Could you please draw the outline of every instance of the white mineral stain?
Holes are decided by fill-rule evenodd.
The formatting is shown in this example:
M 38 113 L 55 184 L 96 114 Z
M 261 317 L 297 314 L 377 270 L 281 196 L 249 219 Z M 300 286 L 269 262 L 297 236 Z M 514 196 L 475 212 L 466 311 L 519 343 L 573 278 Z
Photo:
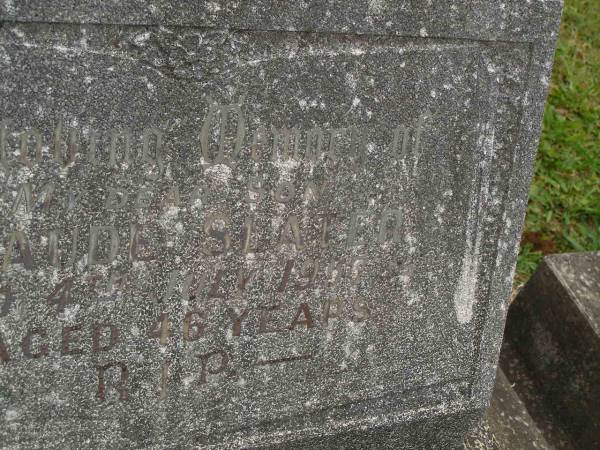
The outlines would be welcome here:
M 458 321 L 462 324 L 470 322 L 472 315 L 472 310 L 475 299 L 475 294 L 478 268 L 479 264 L 478 256 L 479 252 L 479 241 L 473 246 L 471 233 L 471 229 L 467 231 L 467 246 L 463 260 L 463 264 L 454 299 L 456 314 Z
M 143 46 L 147 43 L 146 42 L 150 37 L 150 32 L 146 32 L 136 35 L 133 40 L 135 44 L 139 46 Z
M 189 376 L 182 379 L 182 382 L 184 386 L 184 388 L 188 389 L 192 384 L 194 382 L 194 378 L 193 376 Z
M 428 36 L 428 35 L 427 31 L 425 27 L 422 27 L 419 32 L 420 36 L 424 37 Z
M 492 156 L 494 143 L 494 130 L 492 125 L 488 123 L 483 126 L 478 145 L 482 152 L 483 159 L 477 169 L 480 171 L 477 178 L 481 177 L 480 189 L 474 188 L 471 193 L 470 205 L 467 217 L 465 238 L 466 244 L 463 256 L 461 272 L 454 295 L 454 303 L 457 320 L 462 324 L 470 322 L 472 318 L 477 284 L 480 260 L 480 251 L 483 238 L 483 232 L 478 222 L 483 213 L 482 206 L 485 202 L 488 193 L 489 177 L 489 162 Z
M 17 419 L 19 415 L 17 411 L 14 409 L 9 408 L 9 409 L 6 410 L 5 415 L 5 420 L 8 422 L 13 421 Z
M 290 159 L 284 160 L 279 159 L 275 161 L 274 160 L 273 165 L 276 166 L 279 171 L 279 182 L 292 182 L 292 177 L 293 171 L 300 166 L 300 161 L 294 159 Z
M 357 83 L 357 81 L 354 75 L 353 74 L 348 72 L 345 76 L 346 82 L 346 83 L 352 90 L 356 89 Z
M 443 215 L 445 211 L 443 204 L 441 204 L 437 206 L 435 212 L 435 217 L 438 223 L 441 224 L 443 223 Z
M 11 63 L 12 61 L 10 57 L 4 48 L 0 48 L 0 58 L 3 63 L 7 65 Z
M 368 10 L 369 14 L 381 14 L 385 5 L 383 0 L 369 0 L 368 5 Z
M 416 239 L 412 234 L 408 233 L 407 233 L 404 238 L 405 242 L 409 245 L 409 254 L 412 255 L 416 253 L 416 244 L 417 240 Z
M 20 38 L 24 38 L 25 34 L 17 27 L 15 27 L 10 30 L 16 35 L 16 36 Z
M 77 316 L 78 313 L 80 309 L 80 305 L 71 305 L 73 306 L 69 306 L 65 307 L 64 311 L 61 318 L 62 319 L 66 322 L 72 322 L 76 320 Z
M 14 4 L 13 0 L 5 0 L 4 4 L 5 6 L 5 10 L 7 14 L 13 14 L 15 13 Z
M 229 179 L 231 176 L 231 168 L 224 164 L 216 164 L 206 169 L 205 173 L 216 181 L 223 183 L 228 183 Z
M 79 42 L 81 49 L 82 50 L 84 51 L 88 49 L 88 44 L 87 37 L 83 35 L 79 41 Z M 85 32 L 85 30 L 82 31 Z

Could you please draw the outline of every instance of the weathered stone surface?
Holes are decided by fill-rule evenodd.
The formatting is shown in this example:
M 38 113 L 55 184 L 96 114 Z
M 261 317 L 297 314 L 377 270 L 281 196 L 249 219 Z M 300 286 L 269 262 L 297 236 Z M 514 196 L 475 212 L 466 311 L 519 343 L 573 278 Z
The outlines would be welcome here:
M 12 448 L 175 448 L 306 447 L 329 448 L 452 448 L 484 411 L 493 383 L 503 323 L 560 12 L 561 1 L 390 2 L 386 1 L 303 2 L 29 1 L 2 1 L 0 39 L 0 157 L 2 256 L 0 330 L 0 441 Z
M 546 400 L 546 394 L 536 381 L 535 374 L 529 371 L 526 363 L 517 350 L 522 345 L 517 341 L 513 343 L 506 338 L 503 342 L 499 362 L 499 366 L 505 374 L 516 394 L 526 407 L 527 411 L 546 440 L 554 450 L 572 450 L 576 448 L 572 443 L 572 437 L 565 431 L 559 416 L 557 416 Z
M 506 340 L 511 352 L 524 361 L 525 370 L 513 369 L 516 374 L 525 372 L 544 403 L 535 409 L 547 408 L 563 430 L 568 434 L 574 447 L 583 449 L 597 448 L 600 443 L 600 252 L 590 253 L 555 255 L 546 257 L 534 275 L 517 297 L 510 309 L 506 330 Z M 507 366 L 512 365 L 509 358 Z
M 497 375 L 495 384 L 490 404 L 483 418 L 476 428 L 468 435 L 464 445 L 464 450 L 510 450 L 514 449 L 527 450 L 553 450 L 554 446 L 550 445 L 528 411 L 525 404 L 519 397 L 500 368 Z

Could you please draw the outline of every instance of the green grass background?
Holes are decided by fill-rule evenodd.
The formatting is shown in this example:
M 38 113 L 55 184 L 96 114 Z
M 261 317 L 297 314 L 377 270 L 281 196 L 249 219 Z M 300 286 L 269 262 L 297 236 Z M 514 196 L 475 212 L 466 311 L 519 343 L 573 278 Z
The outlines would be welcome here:
M 544 254 L 564 252 L 600 250 L 600 0 L 565 0 L 561 29 L 556 54 L 551 85 L 545 111 L 542 133 L 523 236 L 517 267 L 516 283 L 523 283 L 534 271 Z

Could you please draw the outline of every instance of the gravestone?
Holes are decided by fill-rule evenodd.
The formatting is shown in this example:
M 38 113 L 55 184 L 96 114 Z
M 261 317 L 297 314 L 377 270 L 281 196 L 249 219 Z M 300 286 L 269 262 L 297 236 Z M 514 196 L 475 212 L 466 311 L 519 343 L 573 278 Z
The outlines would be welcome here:
M 482 414 L 492 389 L 498 352 L 561 9 L 560 0 L 438 2 L 373 0 L 289 2 L 263 0 L 231 2 L 6 0 L 0 4 L 0 134 L 1 180 L 0 441 L 9 448 L 257 448 L 284 446 L 290 448 L 452 448 Z
M 535 401 L 531 410 L 540 412 L 552 420 L 552 428 L 563 432 L 574 449 L 597 448 L 600 444 L 600 314 L 600 252 L 578 253 L 546 256 L 535 273 L 519 293 L 510 308 L 506 330 L 505 343 L 502 357 L 503 363 L 514 372 L 513 379 L 521 385 L 526 385 L 521 380 L 528 381 Z
M 489 406 L 483 418 L 476 428 L 467 435 L 463 450 L 506 450 L 510 449 L 529 450 L 554 450 L 555 446 L 549 443 L 543 433 L 529 413 L 525 402 L 519 397 L 501 369 L 497 370 L 496 381 Z

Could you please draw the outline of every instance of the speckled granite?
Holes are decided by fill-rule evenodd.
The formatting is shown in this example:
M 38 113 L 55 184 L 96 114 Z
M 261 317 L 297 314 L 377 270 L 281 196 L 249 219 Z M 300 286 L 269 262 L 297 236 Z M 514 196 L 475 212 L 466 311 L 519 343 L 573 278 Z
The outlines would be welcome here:
M 520 385 L 522 380 L 531 385 L 533 412 L 549 418 L 548 422 L 555 422 L 559 432 L 556 441 L 565 441 L 564 448 L 588 449 L 600 447 L 600 252 L 554 255 L 546 257 L 534 275 L 519 294 L 510 308 L 506 331 L 507 358 L 503 358 L 503 366 Z
M 491 392 L 562 2 L 558 1 L 310 1 L 0 1 L 0 225 L 2 244 L 0 287 L 0 441 L 9 448 L 427 448 L 457 447 L 484 411 Z
M 465 441 L 464 450 L 553 450 L 556 448 L 548 443 L 542 432 L 529 413 L 525 404 L 519 397 L 502 371 L 499 368 L 491 400 L 490 405 L 483 418 L 476 429 L 470 432 Z

